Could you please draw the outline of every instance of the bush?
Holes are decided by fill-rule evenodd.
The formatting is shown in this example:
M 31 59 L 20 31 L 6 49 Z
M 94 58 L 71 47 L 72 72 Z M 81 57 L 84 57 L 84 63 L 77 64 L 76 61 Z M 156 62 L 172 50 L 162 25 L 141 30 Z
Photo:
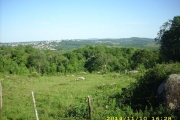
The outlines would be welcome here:
M 40 77 L 40 74 L 36 72 L 33 72 L 27 76 L 31 77 Z
M 171 64 L 158 64 L 154 67 L 150 69 L 147 70 L 143 76 L 139 78 L 136 84 L 132 84 L 130 87 L 130 91 L 133 91 L 133 95 L 130 97 L 137 98 L 143 98 L 141 99 L 131 101 L 135 104 L 133 105 L 138 104 L 142 106 L 142 107 L 148 105 L 146 104 L 156 106 L 157 104 L 157 102 L 155 98 L 157 90 L 157 89 L 162 82 L 171 74 L 176 74 L 180 73 L 180 63 L 173 63 Z
M 88 114 L 88 107 L 86 103 L 76 103 L 72 105 L 69 105 L 66 111 L 65 116 L 68 117 L 73 117 L 77 119 L 88 119 L 89 115 Z

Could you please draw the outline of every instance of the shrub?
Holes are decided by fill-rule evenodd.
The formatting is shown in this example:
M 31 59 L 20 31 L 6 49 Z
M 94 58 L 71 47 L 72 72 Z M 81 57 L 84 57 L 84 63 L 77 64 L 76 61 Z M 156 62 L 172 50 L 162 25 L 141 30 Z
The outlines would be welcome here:
M 73 117 L 77 119 L 88 119 L 88 115 L 89 117 L 87 110 L 88 112 L 88 109 L 87 104 L 83 103 L 76 103 L 72 105 L 69 105 L 66 111 L 65 116 L 68 117 Z
M 180 72 L 180 63 L 174 63 L 170 64 L 158 64 L 152 68 L 148 69 L 143 76 L 140 77 L 137 81 L 137 82 L 130 85 L 128 90 L 118 96 L 122 98 L 122 94 L 125 98 L 129 98 L 130 102 L 124 101 L 124 103 L 129 105 L 135 110 L 141 110 L 145 112 L 146 111 L 151 108 L 151 109 L 154 108 L 157 113 L 160 112 L 161 112 L 162 115 L 166 114 L 170 115 L 172 114 L 165 110 L 165 108 L 159 107 L 159 105 L 156 98 L 157 89 L 162 82 L 171 74 L 179 74 Z M 132 92 L 131 96 L 129 96 L 129 93 Z M 151 114 L 151 116 L 156 115 L 158 114 Z M 158 109 L 161 108 L 163 109 Z
M 40 77 L 40 74 L 36 72 L 32 72 L 30 75 L 29 73 L 29 77 Z

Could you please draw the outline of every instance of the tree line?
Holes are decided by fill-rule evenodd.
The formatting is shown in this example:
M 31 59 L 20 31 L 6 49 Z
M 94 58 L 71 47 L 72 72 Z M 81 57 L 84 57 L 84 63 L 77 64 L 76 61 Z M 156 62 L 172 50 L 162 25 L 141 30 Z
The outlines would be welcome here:
M 93 46 L 89 45 L 85 47 L 63 53 L 60 49 L 55 51 L 51 50 L 41 50 L 34 48 L 31 46 L 20 46 L 16 47 L 10 47 L 0 46 L 0 72 L 4 73 L 17 74 L 21 75 L 28 74 L 35 72 L 39 73 L 43 75 L 48 75 L 63 74 L 84 71 L 90 72 L 90 73 L 98 71 L 105 72 L 121 72 L 126 70 L 137 69 L 138 67 L 149 68 L 156 64 L 158 61 L 158 51 L 154 51 L 145 49 L 125 48 L 116 47 L 98 46 Z

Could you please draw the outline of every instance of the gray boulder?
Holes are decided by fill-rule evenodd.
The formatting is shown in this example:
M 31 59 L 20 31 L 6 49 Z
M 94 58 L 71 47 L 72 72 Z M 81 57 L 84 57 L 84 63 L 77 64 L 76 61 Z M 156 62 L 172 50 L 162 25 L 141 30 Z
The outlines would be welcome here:
M 179 110 L 180 108 L 180 74 L 171 74 L 167 79 L 162 82 L 158 88 L 157 93 L 157 98 L 158 102 L 164 105 L 167 109 L 174 110 Z

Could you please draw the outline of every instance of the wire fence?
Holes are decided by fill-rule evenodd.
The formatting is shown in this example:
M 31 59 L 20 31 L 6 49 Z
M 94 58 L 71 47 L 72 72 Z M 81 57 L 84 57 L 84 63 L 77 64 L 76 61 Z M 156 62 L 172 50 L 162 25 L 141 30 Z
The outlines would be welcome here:
M 123 94 L 122 97 L 120 97 L 110 96 L 105 98 L 113 98 L 111 99 L 116 98 L 124 100 L 129 99 L 135 100 L 138 99 L 142 99 L 157 98 L 163 98 L 164 96 L 159 96 L 155 95 L 157 96 L 152 96 L 138 97 L 135 98 L 131 97 L 123 97 Z M 41 93 L 34 93 L 38 96 L 42 96 L 51 97 L 55 97 L 59 98 L 62 96 L 60 95 L 47 94 Z M 77 99 L 78 100 L 83 98 L 87 98 L 87 96 L 77 96 L 73 97 L 73 95 L 71 96 L 67 96 L 62 98 L 71 99 Z M 90 99 L 95 100 L 101 97 L 97 97 L 96 98 L 92 98 Z M 91 98 L 93 96 L 92 94 Z M 170 96 L 165 96 L 167 97 L 168 97 Z
M 84 101 L 85 105 L 86 103 L 88 107 L 88 111 L 87 112 L 89 116 L 89 119 L 92 120 L 93 116 L 93 112 L 92 112 L 94 107 L 93 102 L 94 102 L 100 99 L 100 100 L 104 97 L 100 97 L 96 96 L 93 98 L 93 94 L 92 96 L 82 96 L 78 97 L 78 96 L 71 98 L 64 98 L 66 99 L 75 100 L 80 101 L 78 100 Z M 60 102 L 61 100 L 62 99 L 60 95 L 56 95 L 39 93 L 35 92 L 34 94 L 33 92 L 33 103 L 31 103 L 32 107 L 34 105 L 35 107 L 34 108 L 36 120 L 39 120 L 38 116 L 37 118 L 38 114 L 37 115 L 38 111 L 38 110 L 40 106 L 38 105 L 40 105 L 39 101 L 42 97 L 43 95 L 46 101 L 47 100 L 48 102 L 48 98 L 51 97 L 53 101 L 54 96 L 56 100 L 57 99 L 57 97 Z M 130 98 L 124 97 L 126 98 L 117 97 L 118 99 L 123 100 L 133 100 L 146 99 L 148 100 L 150 98 L 158 98 L 163 96 L 152 96 L 150 97 L 144 97 L 134 98 L 128 97 Z M 19 109 L 18 106 L 18 105 L 16 106 L 11 106 L 11 108 L 7 108 L 5 109 L 10 109 L 14 108 L 15 109 Z M 30 100 L 31 95 L 29 94 L 28 98 L 29 97 Z M 109 97 L 108 97 L 106 97 L 108 101 Z M 111 99 L 117 99 L 115 98 L 109 98 Z M 37 107 L 36 105 L 35 103 L 37 103 Z M 37 101 L 34 100 L 36 99 Z M 50 103 L 49 105 L 51 105 Z
M 80 101 L 82 102 L 83 100 L 85 104 L 86 102 L 89 107 L 89 111 L 86 112 L 89 112 L 90 118 L 91 120 L 92 118 L 92 111 L 93 107 L 91 107 L 91 104 L 94 104 L 92 103 L 98 100 L 103 100 L 101 99 L 105 100 L 106 98 L 106 100 L 110 99 L 127 100 L 138 100 L 142 99 L 149 100 L 151 98 L 162 98 L 165 96 L 152 96 L 136 97 L 137 98 L 131 97 L 127 97 L 121 96 L 121 94 L 118 96 L 105 96 L 107 97 L 102 96 L 98 96 L 94 95 L 93 97 L 93 93 L 91 96 L 86 95 L 88 96 L 63 96 L 60 94 L 48 94 L 44 92 L 39 92 L 41 93 L 36 92 L 34 93 L 35 97 L 33 101 L 36 101 L 35 100 L 36 97 L 37 99 L 36 98 L 37 102 L 36 100 L 37 106 L 37 108 L 40 107 L 38 105 L 40 101 L 39 100 L 43 98 L 43 99 L 48 101 L 49 98 L 61 100 L 62 99 L 64 99 L 76 101 Z M 0 108 L 2 114 L 2 87 L 0 82 Z M 12 108 L 16 108 L 17 110 L 18 106 L 17 104 L 16 106 L 12 106 L 11 105 L 11 110 Z M 32 96 L 29 94 L 25 96 L 29 97 L 27 99 L 27 100 Z M 37 110 L 35 110 L 35 114 L 37 114 L 38 109 Z M 36 102 L 33 102 L 34 106 L 36 106 L 34 103 Z M 10 109 L 10 108 L 6 108 L 6 109 Z M 39 119 L 36 117 L 37 120 Z M 34 109 L 36 108 L 36 107 L 34 107 Z M 167 95 L 166 97 L 168 97 Z M 37 116 L 39 115 L 35 115 Z

